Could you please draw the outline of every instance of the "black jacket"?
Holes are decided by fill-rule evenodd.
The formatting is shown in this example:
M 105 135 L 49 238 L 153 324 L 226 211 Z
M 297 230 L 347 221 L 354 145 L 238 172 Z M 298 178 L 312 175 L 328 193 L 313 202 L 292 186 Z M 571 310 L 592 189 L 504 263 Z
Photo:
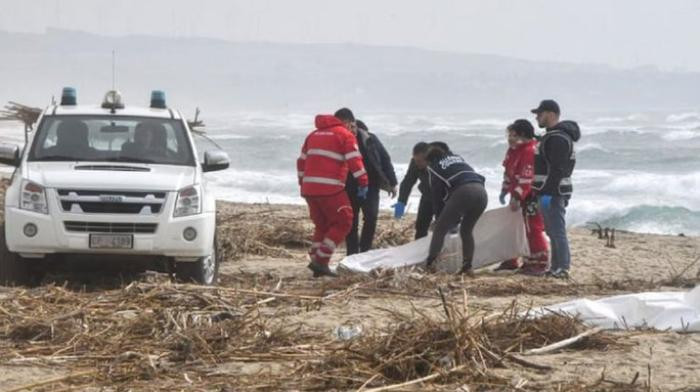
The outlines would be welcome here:
M 390 157 L 384 146 L 376 135 L 358 128 L 357 136 L 358 146 L 363 158 L 365 168 L 368 174 L 370 187 L 389 191 L 393 189 L 398 183 L 392 162 Z M 357 183 L 354 177 L 349 173 L 346 182 L 346 190 L 350 196 L 356 195 Z
M 408 169 L 400 185 L 399 192 L 398 201 L 406 204 L 413 188 L 416 182 L 420 181 L 418 188 L 423 197 L 431 198 L 431 194 L 429 182 L 429 176 L 427 168 L 425 169 L 419 169 L 415 163 L 414 159 L 411 159 Z
M 547 133 L 541 137 L 535 156 L 535 176 L 533 184 L 533 188 L 540 194 L 556 196 L 570 196 L 573 191 L 573 185 L 571 179 L 576 163 L 575 144 L 581 137 L 581 133 L 578 124 L 572 121 L 563 121 L 553 127 L 547 129 Z
M 454 154 L 449 154 L 436 162 L 432 162 L 428 168 L 429 174 L 429 180 L 432 193 L 432 199 L 434 207 L 435 216 L 439 216 L 442 211 L 446 200 L 450 197 L 452 190 L 464 184 L 477 182 L 475 183 L 485 184 L 485 178 L 479 174 L 475 172 L 473 168 L 465 162 L 461 156 Z

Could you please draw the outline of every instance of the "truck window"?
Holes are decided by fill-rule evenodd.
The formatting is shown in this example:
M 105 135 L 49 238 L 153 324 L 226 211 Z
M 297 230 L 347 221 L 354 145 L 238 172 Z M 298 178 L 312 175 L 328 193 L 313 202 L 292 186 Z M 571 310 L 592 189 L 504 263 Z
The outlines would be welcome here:
M 187 132 L 180 121 L 168 119 L 116 116 L 51 116 L 45 118 L 37 131 L 28 160 L 33 161 L 111 161 L 194 166 L 194 158 Z

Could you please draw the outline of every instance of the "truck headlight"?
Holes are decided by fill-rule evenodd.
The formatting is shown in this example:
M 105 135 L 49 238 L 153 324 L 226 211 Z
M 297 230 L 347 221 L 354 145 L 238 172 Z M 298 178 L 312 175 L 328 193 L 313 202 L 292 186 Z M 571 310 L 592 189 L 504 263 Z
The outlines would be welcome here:
M 177 198 L 173 217 L 180 217 L 193 215 L 201 213 L 201 201 L 199 187 L 197 186 L 189 186 L 178 191 Z
M 48 214 L 48 208 L 45 189 L 44 187 L 31 181 L 24 180 L 21 187 L 20 208 L 26 210 L 44 214 Z

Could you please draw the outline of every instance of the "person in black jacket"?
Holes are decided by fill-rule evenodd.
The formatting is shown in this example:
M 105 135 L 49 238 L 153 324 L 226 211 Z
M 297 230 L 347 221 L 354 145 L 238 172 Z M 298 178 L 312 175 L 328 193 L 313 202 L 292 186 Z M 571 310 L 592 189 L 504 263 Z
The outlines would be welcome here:
M 580 138 L 581 134 L 578 124 L 572 121 L 560 121 L 560 107 L 554 100 L 543 100 L 538 107 L 532 110 L 536 117 L 539 127 L 546 129 L 546 133 L 541 137 L 535 157 L 534 181 L 532 186 L 538 196 L 539 206 L 544 218 L 546 232 L 551 242 L 551 265 L 548 275 L 558 278 L 568 278 L 570 266 L 570 252 L 566 229 L 566 211 L 573 189 L 571 177 L 576 163 L 575 144 Z
M 397 203 L 392 206 L 394 209 L 394 217 L 398 219 L 402 218 L 405 213 L 405 208 L 411 192 L 416 182 L 420 181 L 418 187 L 421 194 L 415 226 L 415 240 L 427 236 L 430 225 L 434 215 L 427 168 L 428 164 L 427 159 L 427 154 L 430 144 L 423 142 L 418 142 L 413 149 L 413 156 L 411 160 L 407 171 L 399 187 L 399 194 Z
M 485 178 L 479 174 L 458 155 L 451 153 L 444 143 L 433 143 L 428 152 L 428 163 L 429 179 L 434 207 L 437 218 L 434 228 L 427 261 L 428 270 L 434 270 L 434 263 L 442 249 L 445 237 L 449 230 L 459 224 L 463 251 L 463 262 L 462 273 L 472 275 L 472 262 L 474 251 L 474 246 L 473 230 L 476 223 L 487 207 L 488 197 L 484 186 Z
M 356 136 L 358 144 L 369 178 L 369 187 L 365 200 L 359 200 L 357 196 L 357 183 L 354 177 L 349 174 L 346 183 L 346 190 L 350 198 L 353 210 L 353 226 L 346 239 L 347 256 L 370 250 L 375 234 L 379 209 L 380 190 L 386 190 L 392 198 L 396 197 L 397 187 L 397 181 L 392 162 L 388 153 L 377 136 L 369 131 L 365 123 L 357 119 L 355 129 L 350 129 Z M 362 210 L 363 220 L 361 233 L 358 237 L 359 215 Z

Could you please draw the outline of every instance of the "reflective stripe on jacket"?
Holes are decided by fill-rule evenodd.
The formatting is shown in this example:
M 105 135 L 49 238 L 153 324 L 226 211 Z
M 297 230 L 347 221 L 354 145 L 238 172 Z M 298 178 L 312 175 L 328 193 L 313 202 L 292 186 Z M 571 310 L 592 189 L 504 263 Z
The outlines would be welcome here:
M 341 121 L 332 115 L 317 115 L 315 121 L 316 129 L 307 136 L 300 155 L 297 161 L 297 169 L 302 196 L 317 196 L 332 195 L 344 190 L 346 178 L 349 172 L 357 181 L 360 186 L 368 186 L 368 177 L 354 135 L 346 129 Z

